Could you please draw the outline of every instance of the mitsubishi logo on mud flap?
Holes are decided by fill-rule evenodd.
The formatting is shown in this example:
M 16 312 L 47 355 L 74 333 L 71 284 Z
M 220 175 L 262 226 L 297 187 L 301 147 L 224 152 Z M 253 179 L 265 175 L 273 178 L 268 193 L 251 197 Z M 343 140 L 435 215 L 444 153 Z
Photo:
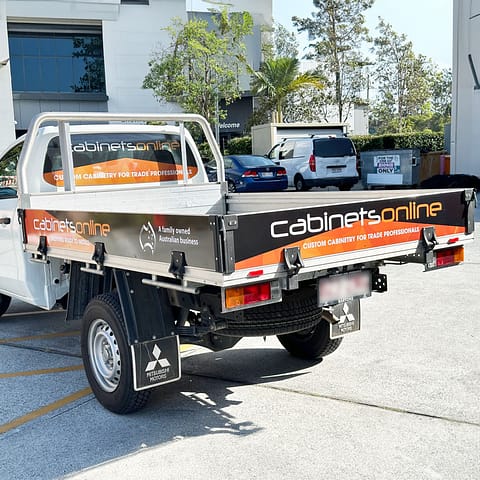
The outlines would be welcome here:
M 149 361 L 145 369 L 145 372 L 149 372 L 153 370 L 157 367 L 157 363 L 160 368 L 166 368 L 171 366 L 170 362 L 165 358 L 160 358 L 161 353 L 162 353 L 160 349 L 156 343 L 152 351 L 152 354 L 155 359 L 156 360 Z
M 359 299 L 336 304 L 332 309 L 331 313 L 334 321 L 330 323 L 330 338 L 338 338 L 345 335 L 345 334 L 360 330 L 360 312 Z
M 143 224 L 140 230 L 139 235 L 139 240 L 140 246 L 143 252 L 149 251 L 153 255 L 155 251 L 156 247 L 157 240 L 154 227 L 152 226 L 150 222 L 146 222 L 148 223 Z
M 340 317 L 335 317 L 337 318 L 339 323 L 352 322 L 356 321 L 355 320 L 355 316 L 351 313 L 350 314 L 350 309 L 348 303 L 344 303 L 342 310 L 344 314 L 345 315 L 340 315 Z

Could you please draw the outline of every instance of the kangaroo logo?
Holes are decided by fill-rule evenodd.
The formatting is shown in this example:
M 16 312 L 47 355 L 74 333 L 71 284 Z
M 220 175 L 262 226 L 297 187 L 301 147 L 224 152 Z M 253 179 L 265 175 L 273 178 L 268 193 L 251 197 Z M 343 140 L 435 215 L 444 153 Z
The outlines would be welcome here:
M 139 234 L 139 240 L 140 246 L 143 252 L 149 251 L 153 255 L 155 251 L 156 247 L 157 240 L 154 228 L 149 221 L 148 223 L 142 225 Z

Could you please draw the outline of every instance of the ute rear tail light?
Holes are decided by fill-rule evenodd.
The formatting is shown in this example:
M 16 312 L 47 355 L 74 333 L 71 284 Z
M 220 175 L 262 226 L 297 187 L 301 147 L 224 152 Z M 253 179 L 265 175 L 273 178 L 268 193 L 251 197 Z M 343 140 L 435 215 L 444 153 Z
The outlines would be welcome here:
M 311 154 L 309 160 L 309 167 L 312 172 L 316 172 L 316 166 L 315 155 L 313 154 Z
M 272 298 L 271 293 L 271 287 L 270 282 L 265 282 L 263 283 L 253 284 L 236 287 L 227 288 L 225 291 L 225 305 L 226 309 L 234 309 L 260 302 L 264 302 L 269 300 Z
M 428 268 L 429 269 L 441 268 L 456 265 L 464 261 L 464 250 L 463 246 L 456 246 L 448 248 L 434 251 L 434 258 L 433 265 Z
M 251 178 L 258 177 L 258 173 L 257 170 L 251 169 L 247 170 L 242 174 L 242 177 L 247 177 Z

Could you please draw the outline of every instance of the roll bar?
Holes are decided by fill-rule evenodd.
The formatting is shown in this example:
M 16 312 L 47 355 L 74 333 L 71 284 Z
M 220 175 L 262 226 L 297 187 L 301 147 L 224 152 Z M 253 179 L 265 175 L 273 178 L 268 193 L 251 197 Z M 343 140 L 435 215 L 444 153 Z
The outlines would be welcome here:
M 136 122 L 176 122 L 180 128 L 180 138 L 182 149 L 182 166 L 184 183 L 187 183 L 187 162 L 185 144 L 185 122 L 197 123 L 201 128 L 208 142 L 216 162 L 218 180 L 225 182 L 224 166 L 221 153 L 210 126 L 206 119 L 202 115 L 181 113 L 173 114 L 117 113 L 92 112 L 88 113 L 82 112 L 44 112 L 33 117 L 30 123 L 23 148 L 20 157 L 18 167 L 18 183 L 20 192 L 28 194 L 28 175 L 27 166 L 23 159 L 32 155 L 36 138 L 41 127 L 48 123 L 52 122 L 58 126 L 64 176 L 64 185 L 65 191 L 75 191 L 75 186 L 70 131 L 70 122 L 87 123 L 123 122 L 127 121 Z

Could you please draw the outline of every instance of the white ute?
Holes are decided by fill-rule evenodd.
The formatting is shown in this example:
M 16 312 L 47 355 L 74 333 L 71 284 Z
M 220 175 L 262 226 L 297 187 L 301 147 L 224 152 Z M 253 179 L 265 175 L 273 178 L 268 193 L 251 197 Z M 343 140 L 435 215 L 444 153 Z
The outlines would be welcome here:
M 206 120 L 198 115 L 180 114 L 172 115 L 47 112 L 36 116 L 25 135 L 0 156 L 0 314 L 5 313 L 12 297 L 49 310 L 59 301 L 66 309 L 66 320 L 82 319 L 81 344 L 86 376 L 98 401 L 112 412 L 127 413 L 144 407 L 152 388 L 181 378 L 179 343 L 199 344 L 216 351 L 234 346 L 242 337 L 276 335 L 291 355 L 316 361 L 339 347 L 343 336 L 360 328 L 360 299 L 387 290 L 387 278 L 379 270 L 386 260 L 398 264 L 412 262 L 423 264 L 426 271 L 462 262 L 464 242 L 473 240 L 475 196 L 471 189 L 366 192 L 290 192 L 243 194 L 228 194 L 221 154 Z M 198 149 L 186 126 L 193 122 L 200 126 L 216 160 L 218 181 L 209 183 Z

